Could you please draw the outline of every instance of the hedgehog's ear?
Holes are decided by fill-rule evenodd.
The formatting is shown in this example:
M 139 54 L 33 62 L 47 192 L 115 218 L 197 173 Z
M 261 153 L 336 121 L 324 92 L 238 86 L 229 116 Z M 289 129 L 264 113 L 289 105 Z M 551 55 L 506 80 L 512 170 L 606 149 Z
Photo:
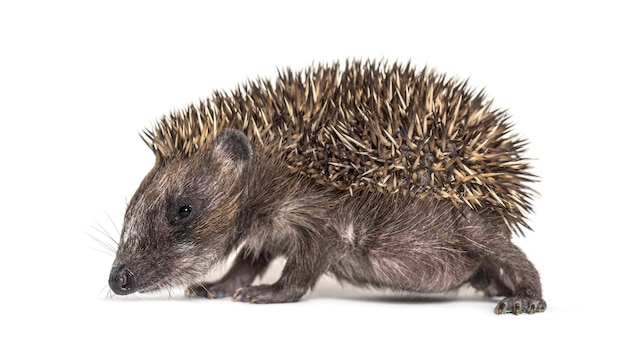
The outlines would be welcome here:
M 240 171 L 246 171 L 252 163 L 253 153 L 251 145 L 246 135 L 238 129 L 226 129 L 217 136 L 215 143 L 215 152 L 226 157 L 228 159 L 232 160 Z

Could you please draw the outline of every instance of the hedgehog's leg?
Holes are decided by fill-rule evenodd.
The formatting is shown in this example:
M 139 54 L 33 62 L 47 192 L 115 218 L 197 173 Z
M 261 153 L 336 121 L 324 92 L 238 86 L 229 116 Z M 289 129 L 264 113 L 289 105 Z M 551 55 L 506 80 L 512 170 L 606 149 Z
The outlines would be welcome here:
M 271 260 L 271 255 L 264 253 L 256 257 L 250 255 L 243 249 L 235 260 L 232 266 L 229 270 L 222 278 L 215 282 L 205 282 L 193 285 L 187 288 L 185 292 L 187 296 L 194 297 L 220 298 L 228 296 L 233 296 L 238 289 L 251 285 L 255 278 L 263 273 L 267 268 Z
M 286 261 L 280 278 L 273 284 L 268 284 L 243 287 L 236 292 L 233 298 L 237 301 L 256 303 L 279 303 L 294 302 L 300 300 L 315 284 L 321 275 L 325 273 L 337 255 L 331 242 L 327 240 L 332 236 L 320 236 L 313 240 L 309 239 L 306 243 L 302 242 L 294 244 L 292 253 L 286 255 Z
M 489 251 L 480 267 L 470 282 L 476 288 L 485 292 L 486 296 L 504 296 L 505 298 L 498 303 L 495 310 L 496 314 L 511 313 L 517 314 L 526 313 L 543 312 L 546 308 L 546 303 L 542 298 L 541 285 L 538 272 L 522 251 L 507 239 L 501 237 L 487 247 Z
M 244 287 L 238 290 L 233 297 L 237 301 L 256 303 L 279 303 L 294 302 L 300 300 L 315 284 L 320 276 L 324 273 L 325 269 L 320 269 L 321 264 L 312 258 L 301 257 L 287 259 L 281 276 L 278 281 L 273 284 L 269 285 L 268 284 Z

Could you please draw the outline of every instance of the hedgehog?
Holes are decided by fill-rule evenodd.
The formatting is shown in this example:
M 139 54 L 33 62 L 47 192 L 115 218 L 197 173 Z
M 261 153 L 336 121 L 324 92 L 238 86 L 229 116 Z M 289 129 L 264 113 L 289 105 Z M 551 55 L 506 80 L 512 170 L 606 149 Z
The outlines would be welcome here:
M 141 293 L 182 286 L 189 297 L 219 298 L 230 296 L 236 301 L 256 303 L 298 302 L 326 274 L 355 286 L 410 293 L 450 292 L 467 285 L 497 300 L 495 313 L 538 313 L 546 310 L 538 271 L 511 239 L 531 229 L 527 221 L 536 192 L 530 185 L 538 180 L 525 153 L 529 142 L 513 132 L 509 113 L 494 107 L 483 91 L 477 92 L 465 82 L 427 68 L 418 69 L 409 63 L 351 60 L 309 66 L 302 70 L 279 69 L 277 79 L 259 78 L 240 84 L 230 91 L 214 91 L 211 97 L 166 115 L 140 135 L 156 156 L 156 162 L 128 203 L 116 254 L 109 277 L 109 286 L 115 294 Z M 273 284 L 253 284 L 277 257 L 285 260 L 280 277 Z M 217 281 L 204 281 L 208 271 L 234 257 L 227 273 Z

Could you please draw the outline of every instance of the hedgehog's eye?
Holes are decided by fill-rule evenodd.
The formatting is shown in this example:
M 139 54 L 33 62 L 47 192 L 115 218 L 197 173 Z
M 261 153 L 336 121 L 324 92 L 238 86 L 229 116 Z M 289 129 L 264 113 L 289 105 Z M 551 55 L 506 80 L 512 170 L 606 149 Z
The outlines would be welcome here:
M 182 205 L 178 210 L 175 216 L 175 220 L 178 221 L 188 217 L 191 213 L 192 211 L 192 207 L 189 205 Z

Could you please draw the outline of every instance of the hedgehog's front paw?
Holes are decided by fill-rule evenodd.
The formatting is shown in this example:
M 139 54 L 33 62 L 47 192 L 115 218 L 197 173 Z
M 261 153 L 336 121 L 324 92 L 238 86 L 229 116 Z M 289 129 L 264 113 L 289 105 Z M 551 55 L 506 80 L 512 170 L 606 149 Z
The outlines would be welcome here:
M 518 315 L 524 313 L 532 314 L 536 312 L 544 312 L 547 306 L 546 303 L 543 299 L 539 298 L 532 298 L 516 296 L 514 297 L 508 297 L 501 300 L 497 305 L 495 309 L 496 314 L 512 313 Z
M 189 286 L 185 291 L 185 295 L 188 297 L 200 297 L 213 299 L 214 298 L 222 298 L 228 296 L 232 296 L 235 292 L 239 286 L 233 286 L 232 284 L 224 283 L 217 283 L 205 282 Z
M 261 285 L 244 287 L 237 290 L 233 296 L 234 301 L 238 301 L 254 303 L 280 303 L 293 302 L 298 300 L 306 293 L 307 289 L 289 288 L 282 287 L 275 284 L 273 285 Z

